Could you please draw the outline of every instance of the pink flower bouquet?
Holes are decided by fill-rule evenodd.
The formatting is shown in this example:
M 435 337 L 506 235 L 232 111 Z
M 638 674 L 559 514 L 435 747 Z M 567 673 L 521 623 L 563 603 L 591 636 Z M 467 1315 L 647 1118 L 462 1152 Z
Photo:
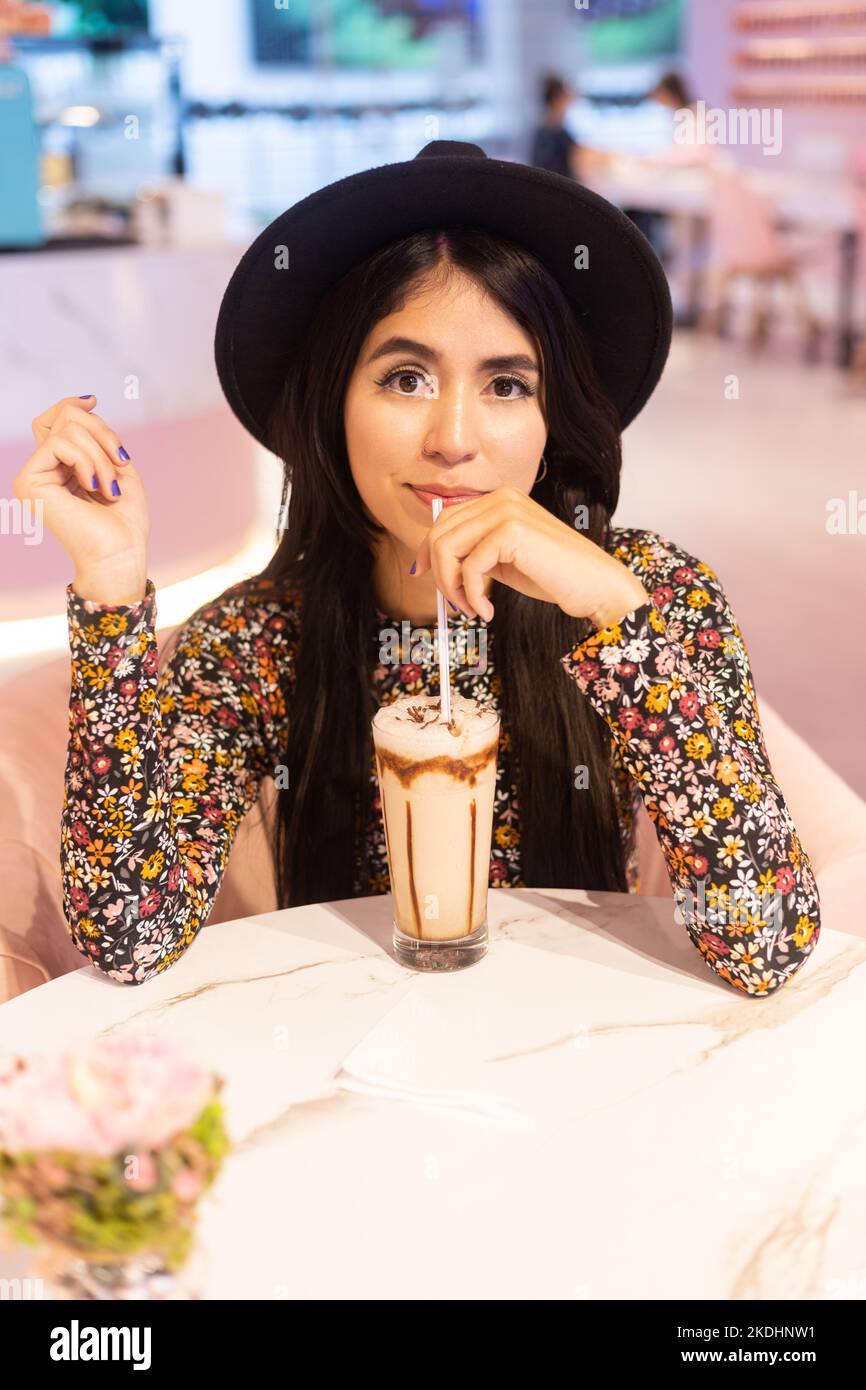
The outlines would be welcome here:
M 132 1036 L 96 1040 L 55 1057 L 0 1057 L 0 1209 L 10 1235 L 26 1244 L 44 1243 L 78 1255 L 90 1263 L 121 1261 L 144 1254 L 156 1256 L 164 1270 L 176 1270 L 188 1256 L 193 1237 L 197 1200 L 213 1182 L 229 1146 L 218 1094 L 224 1082 L 190 1060 L 172 1042 Z

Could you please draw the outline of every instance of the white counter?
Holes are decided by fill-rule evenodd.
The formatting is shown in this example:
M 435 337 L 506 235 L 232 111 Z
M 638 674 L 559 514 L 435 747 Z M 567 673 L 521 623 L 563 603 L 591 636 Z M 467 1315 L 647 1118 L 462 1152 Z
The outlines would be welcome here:
M 281 467 L 236 421 L 223 397 L 214 364 L 213 338 L 221 297 L 246 245 L 228 244 L 172 247 L 129 246 L 0 256 L 0 300 L 5 308 L 0 327 L 3 387 L 0 397 L 0 473 L 2 496 L 11 497 L 11 480 L 36 448 L 30 421 L 62 397 L 95 392 L 97 414 L 116 430 L 146 482 L 151 514 L 149 569 L 159 592 L 238 555 L 276 523 L 278 505 L 263 505 L 263 469 L 277 494 Z M 0 555 L 0 624 L 64 615 L 64 589 L 74 570 L 70 557 L 46 528 L 38 544 L 22 528 L 21 534 L 4 534 Z M 44 653 L 63 650 L 66 629 L 54 623 Z

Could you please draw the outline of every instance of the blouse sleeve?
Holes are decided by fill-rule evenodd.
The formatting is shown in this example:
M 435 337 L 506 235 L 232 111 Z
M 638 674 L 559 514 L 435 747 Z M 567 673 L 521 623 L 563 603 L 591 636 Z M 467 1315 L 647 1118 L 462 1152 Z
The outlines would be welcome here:
M 64 913 L 72 942 L 95 967 L 123 984 L 140 984 L 168 968 L 186 951 L 209 916 L 238 824 L 257 799 L 265 758 L 257 698 L 246 678 L 230 633 L 243 628 L 242 614 L 214 606 L 200 610 L 183 626 L 177 646 L 160 674 L 156 633 L 156 593 L 150 579 L 143 600 L 132 605 L 100 605 L 81 599 L 69 584 L 66 593 L 71 662 L 69 730 L 61 829 L 61 870 Z
M 817 944 L 820 931 L 819 898 L 815 876 L 767 757 L 746 645 L 720 581 L 711 568 L 652 533 L 641 532 L 613 553 L 640 576 L 651 599 L 614 624 L 594 632 L 560 660 L 610 728 L 620 757 L 639 790 L 664 854 L 678 910 L 689 936 L 709 967 L 729 984 L 747 995 L 764 996 L 776 990 L 800 969 Z

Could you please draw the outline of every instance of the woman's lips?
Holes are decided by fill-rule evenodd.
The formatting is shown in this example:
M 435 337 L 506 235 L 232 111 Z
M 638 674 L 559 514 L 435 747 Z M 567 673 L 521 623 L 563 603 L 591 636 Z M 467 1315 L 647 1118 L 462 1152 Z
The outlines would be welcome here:
M 483 495 L 485 493 L 478 491 L 471 491 L 453 496 L 447 496 L 407 484 L 409 490 L 429 508 L 434 497 L 440 497 L 445 507 Z

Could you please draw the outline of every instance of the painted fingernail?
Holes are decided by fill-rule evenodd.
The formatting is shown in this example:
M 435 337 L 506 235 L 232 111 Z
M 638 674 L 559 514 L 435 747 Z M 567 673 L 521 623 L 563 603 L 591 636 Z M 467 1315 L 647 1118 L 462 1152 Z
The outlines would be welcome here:
M 83 393 L 85 394 L 79 396 L 80 399 L 89 399 L 91 398 L 93 393 Z
M 121 496 L 121 491 L 119 485 L 116 479 L 112 480 L 111 491 L 114 496 Z
M 459 611 L 457 607 L 449 600 L 448 601 L 449 605 L 455 613 Z
M 99 485 L 98 474 L 94 473 L 91 484 L 92 489 L 97 489 Z
M 122 445 L 118 447 L 118 454 L 121 460 L 126 461 L 131 457 Z
M 413 561 L 413 563 L 409 571 L 410 575 L 414 575 L 416 571 L 417 565 L 417 561 Z

